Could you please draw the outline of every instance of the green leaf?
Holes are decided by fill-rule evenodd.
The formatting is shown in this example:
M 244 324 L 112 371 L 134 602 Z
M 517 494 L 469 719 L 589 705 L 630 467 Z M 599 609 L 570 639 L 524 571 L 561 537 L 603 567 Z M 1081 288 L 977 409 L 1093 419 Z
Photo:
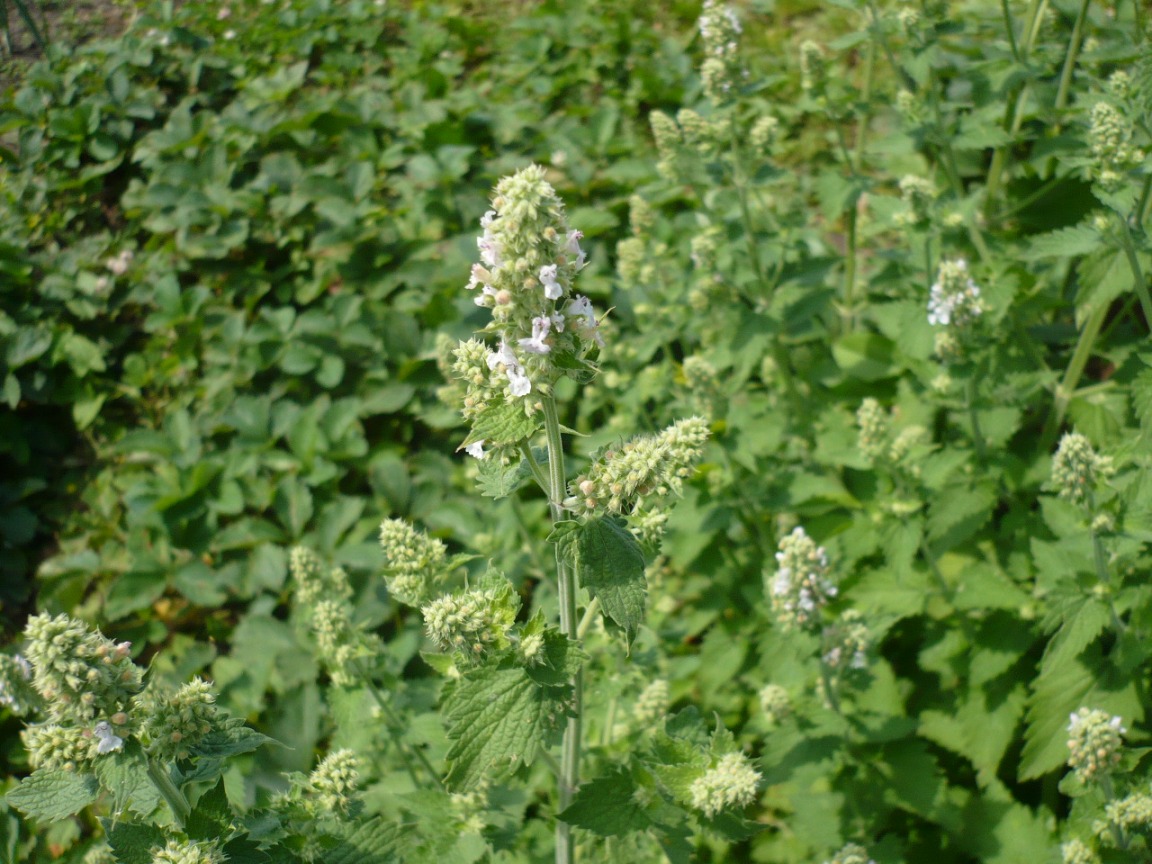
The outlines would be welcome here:
M 337 828 L 339 843 L 332 848 L 323 850 L 322 860 L 327 864 L 393 864 L 397 860 L 396 851 L 400 839 L 406 828 L 402 825 L 389 822 L 381 818 L 375 818 L 366 822 L 341 822 Z
M 600 836 L 614 836 L 647 829 L 653 823 L 633 797 L 637 787 L 628 769 L 621 766 L 615 768 L 608 774 L 582 786 L 571 805 L 557 817 L 574 826 L 588 830 Z
M 1087 254 L 1100 248 L 1101 240 L 1099 233 L 1088 222 L 1079 225 L 1063 228 L 1031 237 L 1027 245 L 1022 252 L 1023 260 L 1036 260 L 1053 257 L 1074 257 Z
M 18 786 L 7 794 L 6 799 L 8 803 L 28 816 L 43 822 L 51 822 L 64 819 L 77 813 L 96 800 L 99 787 L 94 775 L 61 770 L 38 770 L 22 780 Z
M 254 751 L 268 742 L 275 743 L 275 740 L 244 725 L 241 718 L 230 718 L 226 723 L 225 728 L 215 730 L 207 735 L 201 742 L 189 751 L 195 756 L 220 759 Z
M 117 864 L 153 864 L 154 858 L 151 850 L 157 847 L 163 847 L 166 843 L 166 836 L 159 828 L 149 824 L 120 822 L 104 818 L 103 822 L 108 842 L 116 856 Z
M 581 584 L 594 597 L 599 597 L 604 614 L 625 630 L 630 641 L 644 617 L 646 592 L 645 563 L 643 552 L 638 542 L 620 519 L 613 517 L 594 517 L 584 523 L 568 522 L 558 524 L 551 539 L 559 544 L 565 557 L 575 565 Z
M 220 778 L 214 787 L 200 797 L 185 823 L 185 832 L 190 839 L 215 840 L 232 834 L 233 812 L 225 790 L 223 778 Z
M 477 482 L 480 493 L 484 496 L 498 500 L 515 492 L 531 474 L 531 470 L 525 458 L 506 465 L 499 459 L 490 456 L 476 463 L 478 474 Z M 542 467 L 547 464 L 546 453 L 542 448 L 533 448 L 534 456 Z
M 894 343 L 880 334 L 858 331 L 846 335 L 832 345 L 832 354 L 838 366 L 847 377 L 863 381 L 874 381 L 890 376 L 893 372 L 892 360 L 894 352 Z
M 508 777 L 522 765 L 531 764 L 536 757 L 537 749 L 546 744 L 546 739 L 558 726 L 569 710 L 566 702 L 571 688 L 540 687 L 523 668 L 487 666 L 467 672 L 445 700 L 443 711 L 448 723 L 448 737 L 453 742 L 448 754 L 449 768 L 446 781 L 454 789 L 468 792 L 488 780 L 498 781 Z
M 113 794 L 113 812 L 121 812 L 127 807 L 143 816 L 150 814 L 160 802 L 160 795 L 148 774 L 147 760 L 138 742 L 133 739 L 125 742 L 121 750 L 108 754 L 96 763 L 96 774 L 102 786 Z
M 496 403 L 490 405 L 473 419 L 472 432 L 466 440 L 465 444 L 481 441 L 490 446 L 507 446 L 514 445 L 533 434 L 540 427 L 537 418 L 525 416 L 524 401 L 517 400 L 512 402 Z

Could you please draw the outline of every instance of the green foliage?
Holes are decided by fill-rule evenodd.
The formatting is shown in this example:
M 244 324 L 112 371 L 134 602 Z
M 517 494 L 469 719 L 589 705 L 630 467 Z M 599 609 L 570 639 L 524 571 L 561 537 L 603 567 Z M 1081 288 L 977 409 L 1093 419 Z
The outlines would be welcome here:
M 134 739 L 86 772 L 31 769 L 13 719 L 2 720 L 7 799 L 0 809 L 0 858 L 80 861 L 102 832 L 119 860 L 149 862 L 162 844 L 220 838 L 230 861 L 547 861 L 555 817 L 571 826 L 581 860 L 822 862 L 858 843 L 876 863 L 1060 860 L 1060 845 L 1079 842 L 1110 862 L 1145 860 L 1149 688 L 1152 360 L 1149 353 L 1152 78 L 1145 8 L 1136 4 L 739 4 L 732 50 L 696 28 L 700 4 L 413 4 L 280 0 L 274 3 L 144 5 L 120 39 L 54 45 L 0 102 L 0 605 L 13 630 L 31 607 L 98 620 L 151 660 L 149 687 L 207 675 L 233 720 L 164 774 L 191 802 L 182 832 L 156 816 L 170 806 Z M 508 398 L 466 429 L 436 334 L 465 338 L 485 325 L 464 286 L 493 183 L 530 162 L 542 163 L 590 257 L 578 287 L 593 300 L 605 344 L 584 355 L 557 351 L 554 390 L 573 475 L 590 476 L 606 452 L 690 414 L 706 417 L 712 436 L 674 511 L 609 516 L 548 493 L 543 416 Z M 386 516 L 416 522 L 449 548 L 439 587 L 457 597 L 491 588 L 500 632 L 473 654 L 432 653 L 419 616 L 384 588 L 374 533 Z M 1104 782 L 1082 782 L 1067 766 L 1070 715 L 1085 707 L 1121 718 L 1124 744 Z M 309 810 L 314 757 L 342 747 L 361 755 L 359 811 L 337 819 Z M 575 671 L 583 671 L 581 785 L 562 801 L 549 757 L 574 711 Z M 302 543 L 342 570 L 346 590 L 298 599 L 286 549 Z M 829 587 L 816 602 L 775 556 L 797 526 L 814 540 Z M 1107 463 L 1075 496 L 1054 463 L 1063 433 L 1076 430 Z M 557 547 L 579 578 L 580 646 L 555 627 Z M 739 774 L 742 757 L 762 775 L 747 805 L 707 814 L 725 772 Z M 960 261 L 978 294 L 941 296 L 942 271 Z M 813 603 L 800 628 L 774 613 L 793 600 Z M 481 439 L 501 456 L 477 462 L 457 451 Z

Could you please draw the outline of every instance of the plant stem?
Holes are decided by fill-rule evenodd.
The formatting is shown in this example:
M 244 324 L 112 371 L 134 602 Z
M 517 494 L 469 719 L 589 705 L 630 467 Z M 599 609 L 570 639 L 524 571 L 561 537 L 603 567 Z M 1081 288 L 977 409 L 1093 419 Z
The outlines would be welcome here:
M 977 456 L 983 464 L 986 460 L 986 448 L 980 425 L 976 404 L 977 389 L 979 376 L 979 369 L 968 379 L 966 390 L 966 400 L 972 435 Z
M 166 768 L 157 764 L 151 759 L 147 759 L 147 773 L 154 785 L 168 804 L 178 827 L 182 830 L 191 812 L 191 808 L 185 796 L 173 782 Z
M 384 717 L 390 734 L 415 788 L 420 788 L 420 782 L 408 756 L 408 749 L 412 751 L 434 783 L 443 789 L 443 782 L 420 748 L 406 748 L 399 735 L 404 725 L 384 696 L 361 664 L 357 663 L 356 667 L 360 679 L 364 682 Z
M 1122 228 L 1121 237 L 1126 257 L 1133 275 L 1135 290 L 1140 302 L 1147 326 L 1152 327 L 1152 299 L 1149 295 L 1148 287 L 1140 264 L 1132 234 L 1127 220 L 1122 217 L 1118 217 Z
M 559 811 L 565 810 L 571 803 L 579 782 L 579 766 L 581 746 L 582 711 L 582 671 L 577 671 L 572 680 L 572 715 L 568 718 L 563 737 L 559 779 Z M 555 399 L 551 393 L 542 398 L 548 454 L 549 500 L 553 524 L 565 520 L 562 504 L 566 486 L 562 437 Z M 561 631 L 571 640 L 579 642 L 575 576 L 558 547 L 556 557 Z M 558 864 L 574 864 L 575 852 L 570 825 L 558 819 L 556 825 L 556 848 L 555 859 Z
M 1046 449 L 1050 449 L 1056 433 L 1062 424 L 1069 404 L 1079 382 L 1107 313 L 1108 309 L 1107 304 L 1099 304 L 1090 314 L 1081 331 L 1077 345 L 1061 382 L 1058 386 L 1052 410 L 1042 437 Z

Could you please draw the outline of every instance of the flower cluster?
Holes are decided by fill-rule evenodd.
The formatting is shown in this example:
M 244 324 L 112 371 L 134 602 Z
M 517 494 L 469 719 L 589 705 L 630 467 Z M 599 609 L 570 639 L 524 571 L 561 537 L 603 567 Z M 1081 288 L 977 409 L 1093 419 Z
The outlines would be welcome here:
M 318 556 L 312 550 L 298 545 L 291 550 L 289 558 L 289 569 L 294 582 L 295 597 L 299 605 L 306 609 L 311 607 L 323 598 L 349 599 L 352 595 L 352 590 L 345 572 L 339 568 L 328 569 L 323 566 Z
M 897 215 L 897 223 L 900 227 L 923 225 L 929 222 L 932 216 L 932 209 L 936 194 L 935 186 L 927 179 L 914 175 L 905 175 L 899 182 L 902 200 L 908 209 Z
M 748 805 L 754 800 L 761 777 L 760 773 L 753 768 L 744 753 L 734 752 L 722 756 L 717 763 L 694 781 L 689 788 L 690 805 L 710 818 L 730 807 Z
M 223 864 L 228 859 L 216 842 L 209 840 L 169 840 L 166 846 L 154 848 L 151 852 L 153 864 Z
M 1113 835 L 1113 827 L 1118 828 L 1123 832 L 1130 835 L 1134 833 L 1147 835 L 1152 827 L 1152 796 L 1146 793 L 1136 793 L 1108 803 L 1105 810 L 1105 820 L 1098 821 L 1094 826 L 1097 835 L 1104 839 L 1110 839 Z
M 1093 849 L 1077 837 L 1061 845 L 1061 856 L 1063 864 L 1100 864 L 1100 859 Z
M 31 665 L 26 658 L 18 654 L 14 655 L 0 654 L 0 706 L 5 707 L 15 715 L 22 716 L 28 713 L 40 704 L 40 699 L 31 682 L 33 673 Z
M 1109 773 L 1119 762 L 1123 744 L 1122 737 L 1127 731 L 1119 716 L 1110 716 L 1101 710 L 1082 708 L 1070 715 L 1068 747 L 1070 752 L 1068 764 L 1083 783 L 1092 782 Z
M 3 692 L 10 707 L 42 709 L 47 719 L 42 723 L 27 727 L 22 734 L 33 767 L 85 771 L 101 756 L 121 749 L 129 728 L 129 716 L 136 696 L 143 688 L 141 673 L 129 657 L 130 643 L 115 643 L 77 619 L 65 615 L 53 616 L 45 614 L 30 618 L 25 631 L 27 642 L 24 657 L 5 660 Z
M 188 758 L 195 747 L 220 726 L 220 719 L 215 702 L 215 696 L 207 682 L 196 677 L 169 696 L 158 695 L 153 687 L 146 693 L 141 705 L 142 711 L 139 735 L 148 753 L 162 762 Z
M 864 669 L 867 664 L 866 654 L 872 644 L 871 636 L 863 620 L 862 614 L 856 609 L 847 609 L 835 624 L 824 631 L 825 652 L 822 657 L 824 664 L 835 672 L 842 672 L 849 669 L 857 670 Z
M 305 789 L 307 807 L 316 815 L 325 815 L 347 818 L 358 804 L 359 758 L 349 749 L 338 749 L 328 754 L 310 774 Z
M 758 694 L 758 698 L 761 710 L 768 723 L 774 725 L 779 723 L 790 715 L 792 711 L 791 699 L 786 689 L 776 684 L 768 684 L 761 688 Z
M 1145 157 L 1144 152 L 1132 144 L 1134 134 L 1132 125 L 1117 108 L 1106 102 L 1098 102 L 1091 111 L 1089 137 L 1092 155 L 1095 162 L 1094 174 L 1104 188 L 1114 188 L 1120 184 L 1123 174 L 1142 163 Z
M 1084 501 L 1090 494 L 1095 484 L 1113 474 L 1114 468 L 1111 457 L 1098 455 L 1085 435 L 1072 432 L 1064 435 L 1059 443 L 1052 465 L 1051 482 L 1061 497 L 1076 503 Z
M 818 43 L 810 40 L 805 40 L 800 47 L 801 85 L 804 92 L 819 100 L 824 97 L 827 84 L 827 69 L 825 51 Z
M 937 280 L 931 287 L 928 308 L 928 323 L 935 326 L 950 326 L 963 327 L 981 315 L 984 309 L 979 286 L 969 277 L 966 261 L 961 258 L 941 262 Z
M 839 850 L 830 861 L 824 863 L 827 864 L 877 864 L 874 860 L 870 858 L 868 852 L 863 846 L 853 843 L 849 843 Z
M 562 203 L 544 177 L 544 168 L 531 166 L 498 182 L 491 206 L 480 221 L 483 232 L 477 241 L 481 261 L 473 266 L 466 289 L 476 292 L 475 303 L 491 310 L 493 319 L 486 330 L 499 338 L 495 350 L 473 339 L 459 348 L 453 371 L 466 387 L 465 417 L 470 419 L 477 411 L 476 403 L 509 402 L 527 397 L 535 390 L 547 392 L 559 372 L 553 361 L 554 351 L 583 356 L 592 343 L 603 344 L 588 299 L 572 293 L 572 279 L 585 266 L 586 256 L 580 245 L 583 233 L 568 227 Z M 527 399 L 524 411 L 532 414 L 534 403 Z
M 685 478 L 691 475 L 693 463 L 699 458 L 709 434 L 708 422 L 698 416 L 678 421 L 657 435 L 635 437 L 618 449 L 609 449 L 600 454 L 587 471 L 573 481 L 565 507 L 587 513 L 604 512 L 629 516 L 641 509 L 646 499 L 652 496 L 662 497 L 679 491 Z
M 754 122 L 749 133 L 749 143 L 753 153 L 764 155 L 769 154 L 775 146 L 780 136 L 780 124 L 776 117 L 769 115 L 762 115 Z
M 858 447 L 865 460 L 871 463 L 886 456 L 889 431 L 889 415 L 875 398 L 867 397 L 862 402 L 856 414 L 857 425 L 859 430 L 858 439 Z
M 766 579 L 766 587 L 773 614 L 784 629 L 813 629 L 819 625 L 819 612 L 837 593 L 837 589 L 829 577 L 830 566 L 825 550 L 814 543 L 802 527 L 796 527 L 793 532 L 781 540 L 776 557 L 779 566 L 770 579 Z
M 421 606 L 430 598 L 436 585 L 444 581 L 447 576 L 446 556 L 447 550 L 443 543 L 417 531 L 404 520 L 391 519 L 382 522 L 380 532 L 380 543 L 386 558 L 384 577 L 391 595 L 404 604 L 412 606 Z
M 701 75 L 707 95 L 712 102 L 719 103 L 724 95 L 729 93 L 734 82 L 742 74 L 737 65 L 738 43 L 742 28 L 734 10 L 729 6 L 713 0 L 705 0 L 698 23 L 699 30 L 707 58 L 701 68 Z
M 481 587 L 439 597 L 421 608 L 428 636 L 443 650 L 456 652 L 466 658 L 479 659 L 492 650 L 501 650 L 510 646 L 509 633 L 514 624 L 520 603 L 512 584 L 501 576 L 488 576 Z
M 638 726 L 649 726 L 663 721 L 669 707 L 670 701 L 669 682 L 665 679 L 659 678 L 651 681 L 640 694 L 633 708 L 633 717 Z

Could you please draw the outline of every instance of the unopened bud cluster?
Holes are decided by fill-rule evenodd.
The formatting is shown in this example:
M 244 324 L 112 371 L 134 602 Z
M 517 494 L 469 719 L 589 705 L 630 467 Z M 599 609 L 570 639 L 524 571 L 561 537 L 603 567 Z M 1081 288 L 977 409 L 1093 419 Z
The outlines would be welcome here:
M 479 659 L 492 650 L 501 650 L 509 645 L 509 632 L 514 625 L 519 603 L 511 584 L 501 578 L 498 582 L 484 587 L 442 596 L 422 607 L 427 634 L 442 650 L 458 652 L 466 658 Z
M 933 205 L 936 195 L 935 186 L 927 179 L 914 175 L 906 175 L 899 182 L 902 199 L 908 209 L 897 216 L 897 223 L 901 226 L 921 226 L 930 222 L 932 217 Z
M 351 598 L 352 590 L 344 571 L 338 568 L 326 568 L 315 553 L 306 547 L 298 546 L 291 550 L 289 558 L 289 570 L 293 579 L 296 600 L 301 607 L 307 609 L 323 598 L 329 599 L 333 598 L 346 599 Z
M 153 849 L 151 853 L 154 864 L 224 864 L 227 858 L 215 841 L 205 840 L 196 841 L 190 840 L 169 840 L 166 846 Z
M 169 696 L 157 695 L 154 689 L 148 690 L 143 700 L 139 735 L 148 754 L 161 761 L 172 761 L 189 758 L 192 749 L 199 745 L 219 724 L 218 710 L 215 704 L 215 696 L 207 682 L 196 677 Z
M 1112 475 L 1114 471 L 1111 457 L 1098 455 L 1085 435 L 1072 432 L 1064 435 L 1059 443 L 1052 465 L 1051 482 L 1061 497 L 1076 503 L 1083 502 L 1090 494 L 1096 484 Z
M 819 100 L 824 99 L 827 82 L 827 67 L 824 49 L 816 42 L 808 40 L 801 44 L 800 49 L 801 83 L 802 89 L 811 96 Z
M 390 519 L 381 523 L 380 542 L 386 561 L 384 575 L 390 594 L 397 600 L 409 606 L 420 606 L 428 601 L 436 588 L 447 576 L 446 568 L 447 550 L 443 543 L 416 530 L 404 520 Z
M 849 843 L 839 850 L 826 864 L 877 864 L 874 860 L 870 858 L 867 849 L 859 844 Z
M 1095 176 L 1104 188 L 1114 188 L 1120 184 L 1124 174 L 1144 161 L 1145 153 L 1133 145 L 1134 132 L 1132 125 L 1117 108 L 1106 102 L 1098 102 L 1091 111 L 1089 137 L 1092 155 L 1095 162 Z
M 1068 764 L 1082 782 L 1093 782 L 1107 774 L 1119 764 L 1123 743 L 1122 736 L 1127 732 L 1119 716 L 1110 716 L 1103 711 L 1096 709 L 1081 708 L 1070 716 L 1068 745 L 1069 751 Z
M 774 149 L 780 135 L 780 124 L 776 117 L 769 115 L 765 115 L 758 118 L 753 124 L 749 133 L 749 141 L 753 154 L 762 156 L 770 154 Z
M 970 278 L 966 261 L 961 258 L 941 262 L 937 280 L 931 287 L 928 308 L 928 321 L 930 325 L 964 327 L 981 315 L 984 309 L 979 286 Z
M 570 488 L 570 497 L 564 501 L 566 507 L 588 513 L 606 512 L 621 515 L 630 515 L 640 509 L 647 499 L 680 492 L 684 478 L 691 476 L 693 463 L 700 457 L 709 434 L 707 421 L 698 416 L 678 421 L 657 435 L 635 437 L 617 449 L 609 449 L 600 454 L 586 472 L 575 479 Z
M 689 792 L 691 806 L 709 818 L 728 808 L 748 806 L 754 800 L 761 777 L 743 753 L 736 752 L 723 755 L 717 763 L 691 784 Z
M 820 625 L 820 611 L 838 592 L 829 576 L 830 568 L 826 550 L 816 545 L 801 527 L 797 527 L 781 540 L 776 557 L 778 568 L 766 581 L 766 588 L 774 617 L 784 629 L 814 629 Z

